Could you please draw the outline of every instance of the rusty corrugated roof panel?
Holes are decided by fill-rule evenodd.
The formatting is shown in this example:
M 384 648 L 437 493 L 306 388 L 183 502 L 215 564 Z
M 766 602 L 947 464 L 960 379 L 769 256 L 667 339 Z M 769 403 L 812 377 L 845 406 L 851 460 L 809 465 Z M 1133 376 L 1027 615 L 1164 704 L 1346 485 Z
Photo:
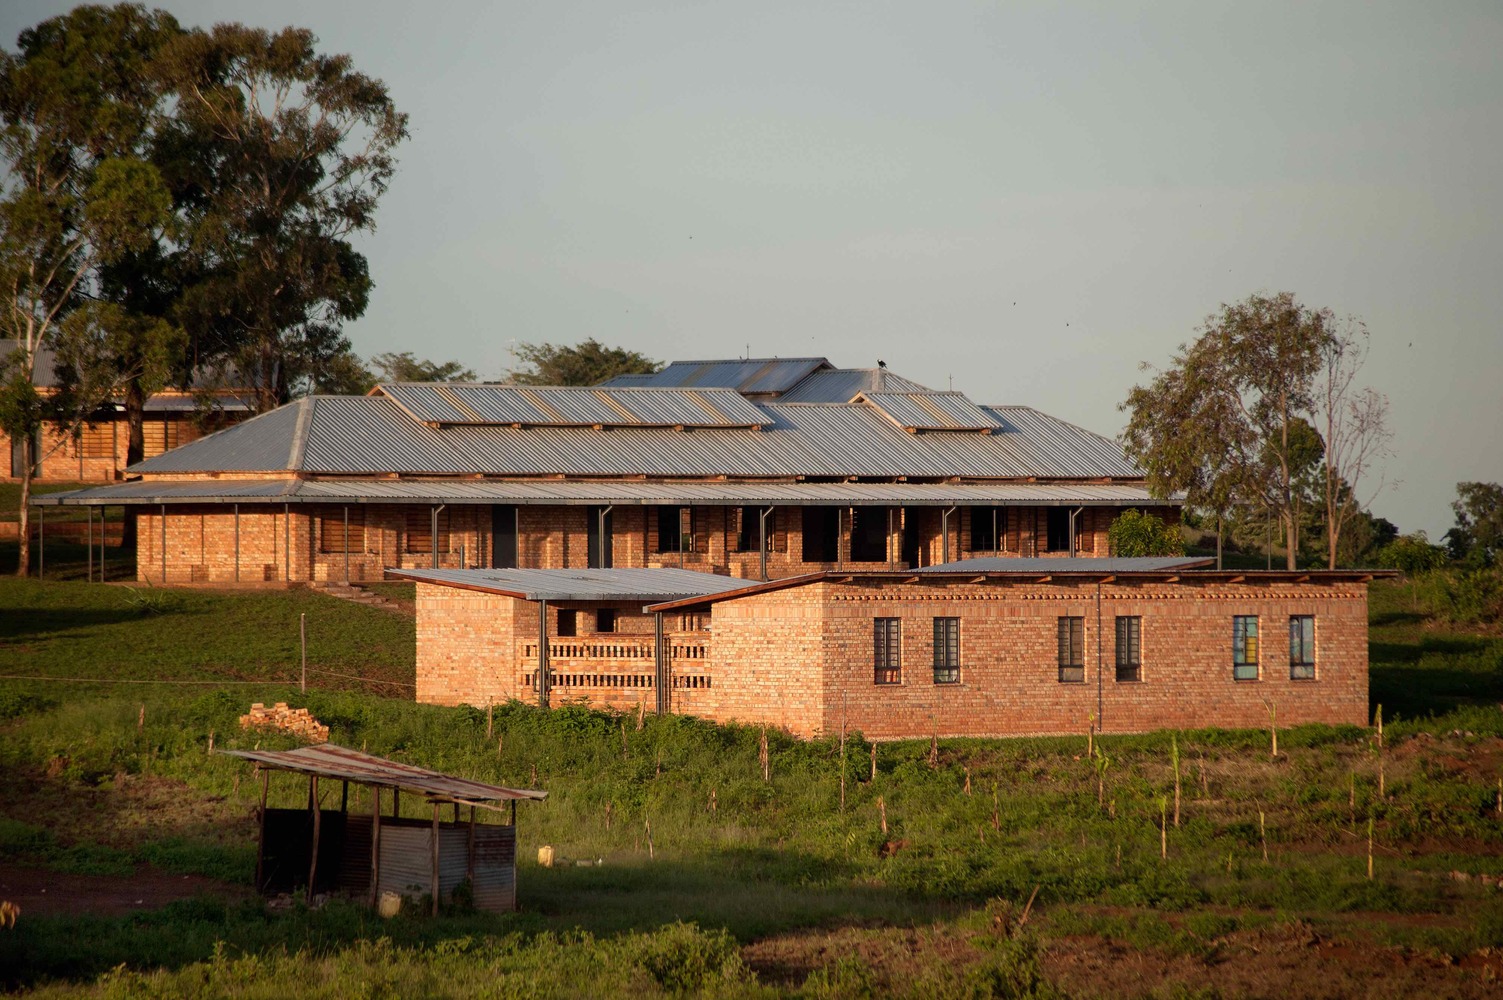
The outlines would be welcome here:
M 382 758 L 340 746 L 326 743 L 287 751 L 223 750 L 218 752 L 255 761 L 267 767 L 370 785 L 416 791 L 436 800 L 466 803 L 524 800 L 540 801 L 547 797 L 546 791 L 508 788 L 443 774 L 415 766 Z

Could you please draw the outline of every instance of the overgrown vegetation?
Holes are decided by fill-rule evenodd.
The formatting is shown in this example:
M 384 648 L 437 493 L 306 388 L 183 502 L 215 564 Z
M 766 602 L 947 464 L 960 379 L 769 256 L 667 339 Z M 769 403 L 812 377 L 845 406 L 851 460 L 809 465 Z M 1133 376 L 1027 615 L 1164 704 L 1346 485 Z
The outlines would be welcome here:
M 59 874 L 120 875 L 141 864 L 248 885 L 253 867 L 255 785 L 243 763 L 207 748 L 282 744 L 239 731 L 236 720 L 252 700 L 306 704 L 343 744 L 483 780 L 548 789 L 549 801 L 520 808 L 520 914 L 501 916 L 459 912 L 381 922 L 355 904 L 269 913 L 255 903 L 206 898 L 127 917 L 23 915 L 14 931 L 0 932 L 0 964 L 9 986 L 45 986 L 40 995 L 268 997 L 291 981 L 313 996 L 395 995 L 1038 996 L 1101 992 L 1077 983 L 1051 957 L 1088 939 L 1222 973 L 1259 952 L 1266 935 L 1304 935 L 1460 957 L 1503 946 L 1503 896 L 1481 880 L 1503 874 L 1503 822 L 1495 802 L 1503 769 L 1503 639 L 1442 627 L 1436 595 L 1412 582 L 1373 586 L 1372 696 L 1385 706 L 1382 746 L 1368 728 L 1303 727 L 1279 732 L 1280 757 L 1270 760 L 1266 731 L 1203 731 L 1096 737 L 1108 767 L 1088 755 L 1086 737 L 939 741 L 878 745 L 860 738 L 801 741 L 768 731 L 769 781 L 761 775 L 762 729 L 564 708 L 445 709 L 376 694 L 333 673 L 410 678 L 411 621 L 298 591 L 232 594 L 166 591 L 168 606 L 142 615 L 115 586 L 14 582 L 0 586 L 0 672 L 131 681 L 130 685 L 0 681 L 0 765 L 12 779 L 0 791 L 0 864 L 42 865 Z M 297 692 L 296 615 L 306 609 L 311 621 L 310 690 Z M 307 785 L 284 775 L 271 780 L 272 805 L 303 805 Z M 1170 745 L 1177 746 L 1184 793 L 1180 826 L 1160 807 L 1175 783 Z M 251 682 L 231 687 L 133 683 L 226 678 Z M 569 861 L 548 870 L 531 861 L 542 843 Z M 1367 878 L 1369 818 L 1374 826 L 1373 877 Z

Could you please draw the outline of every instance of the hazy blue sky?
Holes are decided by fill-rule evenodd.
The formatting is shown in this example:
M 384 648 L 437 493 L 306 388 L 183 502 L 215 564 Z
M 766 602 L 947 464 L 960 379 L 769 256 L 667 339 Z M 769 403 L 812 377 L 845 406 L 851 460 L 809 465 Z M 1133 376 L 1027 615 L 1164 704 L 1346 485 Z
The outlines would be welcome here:
M 297 23 L 386 83 L 413 126 L 375 234 L 362 241 L 378 286 L 366 316 L 348 329 L 360 354 L 407 349 L 498 375 L 513 341 L 574 342 L 590 336 L 662 359 L 817 354 L 849 367 L 886 359 L 893 370 L 935 387 L 955 386 L 980 402 L 1028 404 L 1110 436 L 1123 426 L 1118 405 L 1146 362 L 1163 363 L 1219 303 L 1279 289 L 1365 321 L 1373 337 L 1367 380 L 1390 396 L 1397 437 L 1387 476 L 1398 483 L 1373 504 L 1405 530 L 1445 531 L 1457 480 L 1503 480 L 1503 7 L 1496 3 L 1083 5 L 928 3 L 296 3 L 162 2 L 187 25 L 233 20 L 273 27 Z M 0 39 L 12 46 L 18 29 L 73 5 L 14 1 L 0 8 Z

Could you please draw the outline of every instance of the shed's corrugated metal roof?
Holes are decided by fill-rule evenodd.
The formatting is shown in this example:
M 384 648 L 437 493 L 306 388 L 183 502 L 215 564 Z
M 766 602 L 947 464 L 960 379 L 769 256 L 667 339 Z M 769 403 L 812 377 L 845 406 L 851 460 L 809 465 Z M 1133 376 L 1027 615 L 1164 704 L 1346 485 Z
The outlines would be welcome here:
M 256 480 L 134 481 L 75 491 L 34 496 L 33 504 L 45 506 L 228 502 L 309 503 L 410 503 L 556 505 L 614 504 L 619 505 L 682 504 L 710 506 L 768 505 L 909 506 L 985 505 L 1014 506 L 1161 506 L 1180 502 L 1153 498 L 1143 486 L 1123 483 L 964 483 L 960 484 L 653 481 L 317 480 Z
M 218 752 L 255 761 L 272 768 L 351 781 L 363 784 L 417 791 L 437 800 L 480 803 L 513 800 L 541 800 L 546 798 L 547 792 L 508 788 L 448 775 L 327 743 L 287 751 L 223 750 Z
M 387 569 L 387 574 L 396 578 L 503 594 L 531 601 L 664 601 L 707 596 L 745 588 L 746 580 L 688 570 L 668 568 L 625 568 L 621 569 L 494 569 L 448 570 Z
M 814 371 L 833 367 L 826 358 L 776 358 L 772 359 L 733 359 L 673 362 L 655 374 L 643 376 L 624 376 L 629 382 L 619 382 L 615 379 L 605 381 L 604 386 L 626 385 L 665 387 L 724 387 L 751 394 L 775 394 L 788 390 Z

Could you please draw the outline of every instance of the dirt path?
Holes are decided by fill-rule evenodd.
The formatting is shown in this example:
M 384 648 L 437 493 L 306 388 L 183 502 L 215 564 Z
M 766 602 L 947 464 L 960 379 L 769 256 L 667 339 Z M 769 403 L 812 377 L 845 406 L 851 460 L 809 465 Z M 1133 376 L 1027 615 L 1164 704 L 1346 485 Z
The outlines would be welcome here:
M 22 921 L 28 916 L 93 914 L 118 915 L 157 908 L 174 901 L 208 895 L 227 900 L 238 900 L 250 897 L 250 888 L 199 876 L 173 874 L 145 865 L 129 876 L 67 874 L 0 861 L 0 900 L 6 900 L 20 907 Z

